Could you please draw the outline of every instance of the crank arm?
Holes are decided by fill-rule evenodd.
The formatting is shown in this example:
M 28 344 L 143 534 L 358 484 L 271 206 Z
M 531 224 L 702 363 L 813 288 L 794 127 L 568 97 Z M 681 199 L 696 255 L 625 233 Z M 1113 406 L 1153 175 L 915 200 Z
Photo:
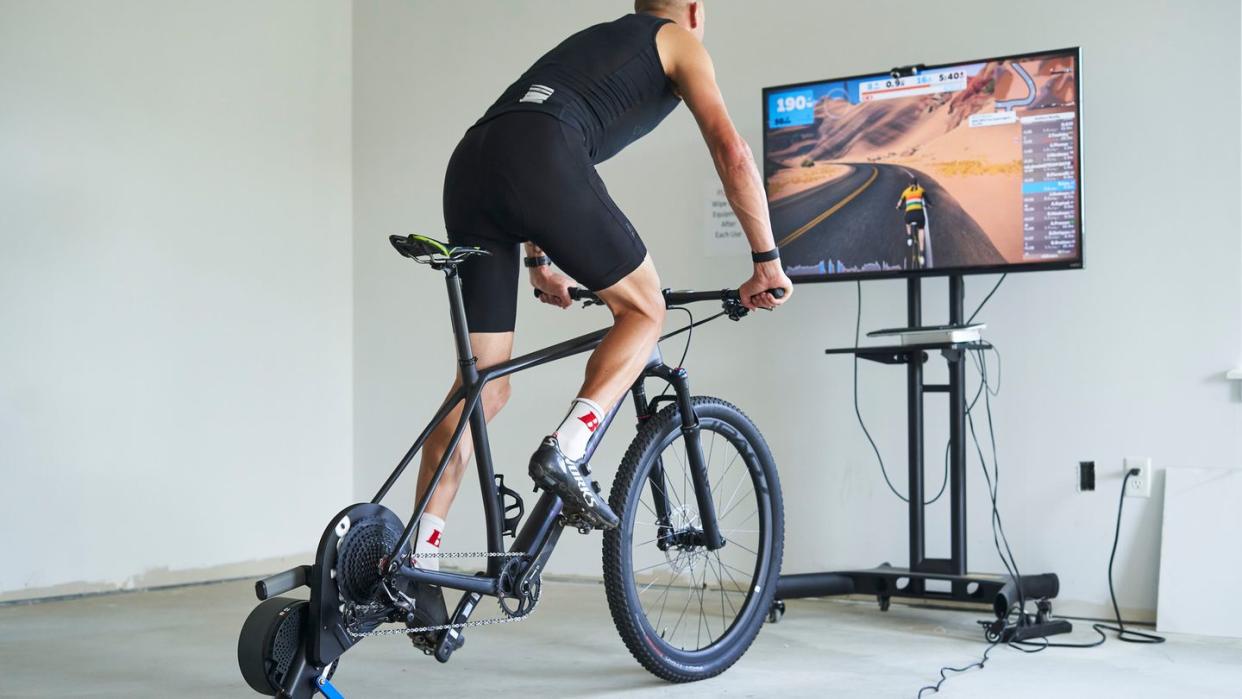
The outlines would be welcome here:
M 439 662 L 446 663 L 452 654 L 464 644 L 463 628 L 450 628 L 443 635 L 435 649 L 434 656 Z M 467 592 L 462 597 L 450 620 L 453 625 L 466 624 L 481 599 L 482 595 L 476 592 Z
M 551 528 L 547 536 L 532 557 L 532 562 L 514 583 L 514 591 L 521 591 L 532 578 L 537 578 L 544 567 L 565 527 L 557 525 Z

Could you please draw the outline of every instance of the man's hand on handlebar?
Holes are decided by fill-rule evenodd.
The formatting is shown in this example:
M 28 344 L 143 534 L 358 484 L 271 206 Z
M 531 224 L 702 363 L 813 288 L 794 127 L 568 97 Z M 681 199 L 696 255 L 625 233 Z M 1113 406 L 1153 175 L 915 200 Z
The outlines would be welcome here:
M 741 304 L 748 309 L 752 310 L 759 308 L 771 310 L 785 303 L 791 298 L 793 291 L 793 285 L 783 270 L 780 259 L 763 262 L 755 263 L 753 276 L 739 287 Z M 783 289 L 785 293 L 779 300 L 768 290 L 772 289 Z
M 530 268 L 530 280 L 532 285 L 539 293 L 538 298 L 544 303 L 565 309 L 570 307 L 573 303 L 568 288 L 574 284 L 570 278 L 554 270 L 549 265 Z

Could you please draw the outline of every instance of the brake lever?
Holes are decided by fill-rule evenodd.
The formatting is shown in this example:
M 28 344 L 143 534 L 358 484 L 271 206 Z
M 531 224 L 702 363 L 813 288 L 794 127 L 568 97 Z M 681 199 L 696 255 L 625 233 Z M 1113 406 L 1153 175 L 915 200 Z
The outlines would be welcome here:
M 740 300 L 732 299 L 728 299 L 724 301 L 724 310 L 730 320 L 737 321 L 749 314 L 749 310 L 742 304 Z

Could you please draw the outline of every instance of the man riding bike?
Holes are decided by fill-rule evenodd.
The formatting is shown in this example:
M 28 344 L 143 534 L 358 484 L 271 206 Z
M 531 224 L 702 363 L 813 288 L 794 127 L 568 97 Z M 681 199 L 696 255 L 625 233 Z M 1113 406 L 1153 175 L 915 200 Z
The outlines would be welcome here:
M 896 208 L 905 210 L 905 223 L 907 231 L 907 246 L 915 249 L 910 257 L 917 260 L 917 266 L 922 267 L 925 263 L 925 250 L 924 231 L 926 224 L 925 208 L 929 203 L 924 189 L 916 178 L 912 178 L 909 186 L 901 193 Z
M 616 528 L 618 519 L 591 480 L 584 456 L 591 435 L 643 369 L 660 335 L 666 309 L 657 272 L 637 232 L 609 196 L 594 167 L 652 130 L 683 100 L 694 114 L 732 206 L 751 245 L 754 269 L 739 289 L 745 307 L 773 309 L 792 297 L 792 284 L 783 271 L 772 235 L 762 182 L 750 150 L 733 125 L 716 82 L 712 62 L 702 43 L 705 15 L 702 2 L 686 0 L 636 0 L 635 13 L 577 32 L 542 57 L 504 92 L 462 139 L 449 161 L 444 187 L 444 212 L 449 241 L 458 246 L 480 246 L 491 253 L 461 266 L 463 293 L 471 343 L 480 369 L 511 358 L 522 245 L 531 282 L 546 303 L 567 309 L 571 304 L 569 286 L 576 284 L 595 291 L 613 314 L 613 327 L 588 361 L 585 380 L 560 424 L 540 444 L 529 462 L 534 483 L 561 497 L 568 517 L 583 527 Z M 421 519 L 414 555 L 416 566 L 437 570 L 445 519 L 471 454 L 469 435 L 461 440 Z M 460 404 L 429 438 L 422 455 L 417 494 L 424 494 L 450 439 L 461 410 Z M 485 416 L 490 421 L 510 397 L 507 377 L 490 382 L 482 394 Z M 781 299 L 767 290 L 784 289 Z

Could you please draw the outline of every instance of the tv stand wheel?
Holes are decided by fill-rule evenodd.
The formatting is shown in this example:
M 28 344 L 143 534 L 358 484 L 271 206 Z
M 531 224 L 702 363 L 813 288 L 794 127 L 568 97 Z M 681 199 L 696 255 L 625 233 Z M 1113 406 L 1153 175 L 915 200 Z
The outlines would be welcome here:
M 783 600 L 775 599 L 770 606 L 768 614 L 768 622 L 772 624 L 778 623 L 784 615 L 786 610 L 786 606 Z
M 891 597 L 888 596 L 878 595 L 877 600 L 879 604 L 879 608 L 881 612 L 887 612 L 889 609 L 891 601 Z

